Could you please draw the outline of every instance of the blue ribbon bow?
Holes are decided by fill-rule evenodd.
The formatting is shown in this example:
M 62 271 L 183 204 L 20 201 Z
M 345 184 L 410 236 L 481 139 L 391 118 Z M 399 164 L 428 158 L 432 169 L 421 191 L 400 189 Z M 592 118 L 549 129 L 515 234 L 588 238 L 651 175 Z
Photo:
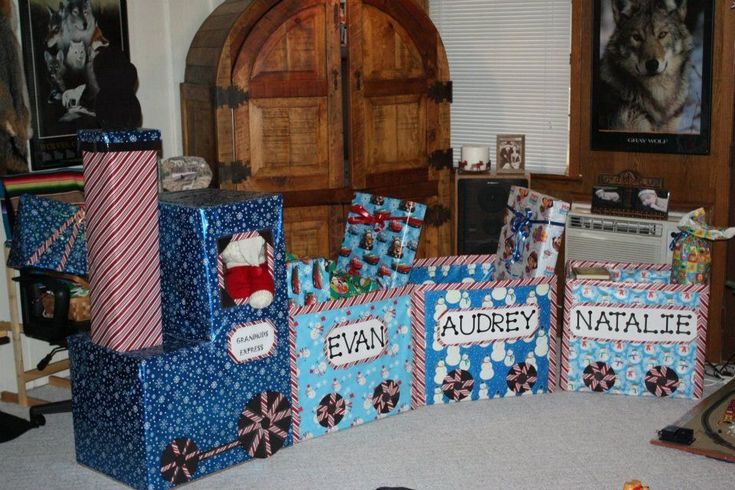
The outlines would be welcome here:
M 682 231 L 681 231 L 677 233 L 672 233 L 672 240 L 669 247 L 672 251 L 674 250 L 677 242 L 681 239 L 685 237 L 690 235 L 690 233 Z
M 556 222 L 548 220 L 534 220 L 532 210 L 528 208 L 523 212 L 517 210 L 509 206 L 506 206 L 514 215 L 510 222 L 511 226 L 511 231 L 515 234 L 516 238 L 511 262 L 516 262 L 521 260 L 524 246 L 526 240 L 529 236 L 531 231 L 531 225 L 536 224 L 545 224 L 564 227 L 565 223 Z

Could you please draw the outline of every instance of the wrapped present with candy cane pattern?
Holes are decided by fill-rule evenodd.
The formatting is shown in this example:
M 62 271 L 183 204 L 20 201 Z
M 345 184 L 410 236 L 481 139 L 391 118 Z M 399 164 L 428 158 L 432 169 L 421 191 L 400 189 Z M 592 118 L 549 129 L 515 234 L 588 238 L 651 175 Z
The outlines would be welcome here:
M 294 439 L 300 441 L 394 415 L 411 409 L 411 374 L 413 363 L 411 344 L 411 287 L 404 287 L 381 290 L 348 298 L 302 307 L 292 307 L 290 311 L 290 330 Z
M 556 277 L 503 281 L 491 281 L 495 256 L 459 256 L 422 259 L 415 263 L 410 279 L 416 283 L 412 295 L 412 314 L 414 361 L 412 396 L 412 407 L 544 393 L 553 391 L 555 384 L 556 350 Z
M 337 264 L 337 270 L 351 274 L 378 280 L 382 286 L 388 288 L 406 285 L 418 247 L 426 206 L 412 201 L 398 199 L 363 193 L 356 193 L 348 216 L 345 237 L 342 244 Z
M 554 198 L 522 187 L 512 186 L 507 203 L 507 208 L 496 254 L 496 280 L 521 279 L 539 277 L 549 277 L 555 274 L 558 253 L 560 249 L 567 218 L 570 207 L 569 203 Z
M 667 264 L 642 264 L 569 261 L 567 265 L 567 280 L 564 297 L 564 324 L 562 346 L 561 387 L 566 390 L 589 392 L 676 398 L 698 398 L 702 397 L 709 295 L 709 287 L 705 285 L 680 285 L 671 283 L 671 266 Z M 575 268 L 602 267 L 609 271 L 612 280 L 583 280 L 575 277 Z

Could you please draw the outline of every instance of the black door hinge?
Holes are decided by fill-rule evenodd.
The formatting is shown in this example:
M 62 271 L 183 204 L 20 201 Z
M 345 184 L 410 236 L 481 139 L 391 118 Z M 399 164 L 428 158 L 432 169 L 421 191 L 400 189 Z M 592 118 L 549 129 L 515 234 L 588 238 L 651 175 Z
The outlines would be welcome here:
M 449 148 L 444 150 L 438 150 L 430 154 L 428 158 L 428 166 L 438 170 L 445 168 L 453 168 L 453 148 Z
M 251 175 L 250 163 L 241 161 L 226 162 L 217 162 L 219 184 L 226 182 L 236 184 L 240 183 L 248 179 Z
M 428 90 L 428 97 L 437 103 L 447 102 L 452 103 L 453 101 L 453 84 L 451 80 L 446 82 L 437 82 L 430 86 Z
M 249 92 L 241 90 L 241 89 L 235 86 L 229 86 L 225 88 L 216 87 L 214 92 L 215 106 L 219 108 L 225 106 L 234 109 L 244 103 L 248 102 L 250 98 Z

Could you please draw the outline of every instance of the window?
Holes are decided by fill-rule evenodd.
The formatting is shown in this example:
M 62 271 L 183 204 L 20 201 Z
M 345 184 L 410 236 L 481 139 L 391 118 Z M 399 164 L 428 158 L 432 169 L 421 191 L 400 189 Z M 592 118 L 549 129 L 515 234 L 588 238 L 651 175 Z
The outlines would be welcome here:
M 462 144 L 490 145 L 491 159 L 495 165 L 495 143 L 497 134 L 526 134 L 526 169 L 531 172 L 565 174 L 568 166 L 571 8 L 572 0 L 430 0 L 430 14 L 442 37 L 447 53 L 454 89 L 451 117 L 451 131 L 456 163 Z

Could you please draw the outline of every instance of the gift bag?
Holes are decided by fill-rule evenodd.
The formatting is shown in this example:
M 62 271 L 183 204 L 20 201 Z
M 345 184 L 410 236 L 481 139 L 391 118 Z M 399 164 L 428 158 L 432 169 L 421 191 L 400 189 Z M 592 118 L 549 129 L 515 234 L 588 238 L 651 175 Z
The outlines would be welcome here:
M 512 186 L 507 205 L 507 209 L 498 245 L 495 267 L 496 271 L 495 280 L 524 279 L 539 277 L 549 277 L 554 275 L 567 217 L 570 207 L 569 203 L 530 190 L 522 187 Z
M 337 270 L 364 277 L 377 279 L 383 287 L 389 288 L 402 286 L 408 283 L 408 279 L 419 242 L 426 206 L 415 202 L 356 192 L 348 218 L 348 222 L 337 265 Z
M 29 194 L 25 194 L 20 198 L 11 248 L 7 266 L 16 268 L 29 267 L 78 275 L 87 275 L 87 252 L 85 236 L 85 209 L 79 206 Z
M 709 284 L 711 268 L 711 240 L 726 240 L 735 236 L 735 227 L 726 229 L 707 226 L 704 208 L 699 208 L 682 217 L 678 225 L 680 232 L 673 239 L 671 245 L 673 252 L 671 278 L 671 284 Z

